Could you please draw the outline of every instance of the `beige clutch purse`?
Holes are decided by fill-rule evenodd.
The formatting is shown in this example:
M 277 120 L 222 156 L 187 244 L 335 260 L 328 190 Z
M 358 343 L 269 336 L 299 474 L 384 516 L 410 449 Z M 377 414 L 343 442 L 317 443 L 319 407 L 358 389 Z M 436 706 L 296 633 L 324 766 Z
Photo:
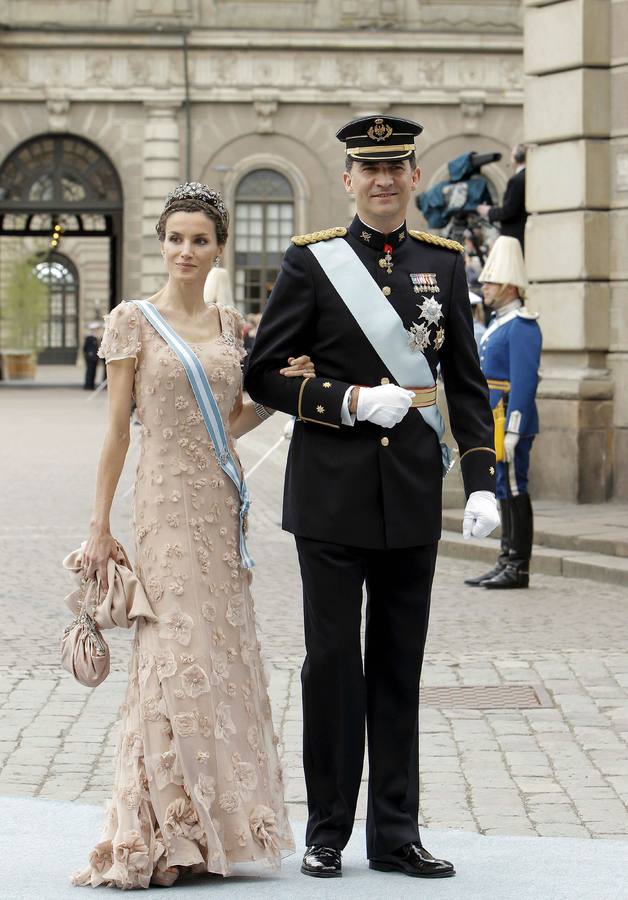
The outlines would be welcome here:
M 80 606 L 77 616 L 64 630 L 61 647 L 61 665 L 71 673 L 78 682 L 88 687 L 95 687 L 106 678 L 110 670 L 110 654 L 108 645 L 104 639 L 90 611 L 93 607 L 93 596 L 97 586 L 95 581 L 83 579 L 81 587 L 81 597 Z
M 110 558 L 107 565 L 108 591 L 102 596 L 99 578 L 87 580 L 83 577 L 82 563 L 85 543 L 80 548 L 69 554 L 63 562 L 64 567 L 74 575 L 78 587 L 65 597 L 66 604 L 77 618 L 65 629 L 62 641 L 62 664 L 80 683 L 93 688 L 105 679 L 110 669 L 109 648 L 100 630 L 118 627 L 129 629 L 136 619 L 141 617 L 151 621 L 158 621 L 145 592 L 134 573 L 124 548 L 118 543 L 116 558 Z

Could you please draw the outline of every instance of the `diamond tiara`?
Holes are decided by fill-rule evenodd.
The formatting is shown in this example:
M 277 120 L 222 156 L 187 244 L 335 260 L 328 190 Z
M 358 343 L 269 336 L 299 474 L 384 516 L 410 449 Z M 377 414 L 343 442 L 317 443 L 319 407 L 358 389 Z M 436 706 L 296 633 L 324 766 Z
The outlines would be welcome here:
M 199 182 L 189 182 L 179 185 L 171 192 L 166 197 L 164 209 L 166 209 L 175 202 L 179 200 L 194 199 L 202 202 L 214 207 L 227 225 L 229 221 L 229 214 L 220 193 Z

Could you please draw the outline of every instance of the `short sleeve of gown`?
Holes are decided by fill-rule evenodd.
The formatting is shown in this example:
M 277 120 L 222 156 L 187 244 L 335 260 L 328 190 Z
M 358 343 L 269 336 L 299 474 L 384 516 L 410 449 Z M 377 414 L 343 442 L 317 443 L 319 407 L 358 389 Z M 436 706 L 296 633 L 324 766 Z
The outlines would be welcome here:
M 139 325 L 139 319 L 140 313 L 132 302 L 124 301 L 114 308 L 110 314 L 105 316 L 105 330 L 98 353 L 108 363 L 114 360 L 129 358 L 135 358 L 137 367 L 137 361 L 141 348 Z
M 245 321 L 240 312 L 233 307 L 227 306 L 223 306 L 221 310 L 224 331 L 224 327 L 227 323 L 227 329 L 233 336 L 238 353 L 241 360 L 247 355 L 244 347 L 243 338 L 243 333 Z

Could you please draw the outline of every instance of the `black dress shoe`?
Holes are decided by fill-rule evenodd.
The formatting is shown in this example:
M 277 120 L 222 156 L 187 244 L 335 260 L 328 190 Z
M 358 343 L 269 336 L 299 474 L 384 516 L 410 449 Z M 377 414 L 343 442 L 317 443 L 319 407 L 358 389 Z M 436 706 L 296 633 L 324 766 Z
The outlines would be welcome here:
M 464 580 L 464 584 L 471 586 L 479 586 L 483 585 L 483 582 L 490 580 L 502 572 L 506 568 L 506 564 L 498 562 L 491 570 L 479 576 L 469 578 Z
M 481 583 L 481 586 L 488 589 L 520 589 L 529 587 L 529 578 L 528 563 L 524 565 L 508 564 L 504 570 L 491 579 Z
M 323 846 L 311 846 L 306 849 L 301 868 L 301 872 L 310 876 L 327 878 L 332 877 L 340 877 L 342 874 L 341 851 L 337 849 Z
M 393 871 L 398 871 L 413 877 L 435 878 L 455 876 L 455 870 L 453 864 L 447 860 L 436 859 L 423 847 L 418 842 L 406 844 L 397 850 L 378 858 L 369 860 L 369 867 L 375 870 L 388 872 Z

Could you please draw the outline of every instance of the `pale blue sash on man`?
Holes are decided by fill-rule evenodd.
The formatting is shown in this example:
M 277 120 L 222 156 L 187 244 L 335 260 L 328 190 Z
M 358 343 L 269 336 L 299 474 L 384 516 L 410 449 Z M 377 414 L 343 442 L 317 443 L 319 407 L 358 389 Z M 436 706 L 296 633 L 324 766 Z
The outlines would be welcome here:
M 245 518 L 250 506 L 250 500 L 244 477 L 240 477 L 238 466 L 230 450 L 223 421 L 216 401 L 201 362 L 191 348 L 172 328 L 149 301 L 135 301 L 135 303 L 153 327 L 170 347 L 180 360 L 185 370 L 202 415 L 219 464 L 225 473 L 232 481 L 238 490 L 240 501 L 239 521 L 240 525 L 240 555 L 243 568 L 252 569 L 254 563 L 247 550 L 245 538 Z
M 333 286 L 346 305 L 371 345 L 399 385 L 403 387 L 433 387 L 434 381 L 431 369 L 423 353 L 410 347 L 408 333 L 398 315 L 357 255 L 346 241 L 340 238 L 335 238 L 328 241 L 312 244 L 307 247 L 318 261 Z M 436 433 L 440 443 L 444 475 L 450 470 L 452 463 L 451 449 L 442 440 L 445 429 L 439 408 L 435 405 L 417 408 L 425 421 Z

